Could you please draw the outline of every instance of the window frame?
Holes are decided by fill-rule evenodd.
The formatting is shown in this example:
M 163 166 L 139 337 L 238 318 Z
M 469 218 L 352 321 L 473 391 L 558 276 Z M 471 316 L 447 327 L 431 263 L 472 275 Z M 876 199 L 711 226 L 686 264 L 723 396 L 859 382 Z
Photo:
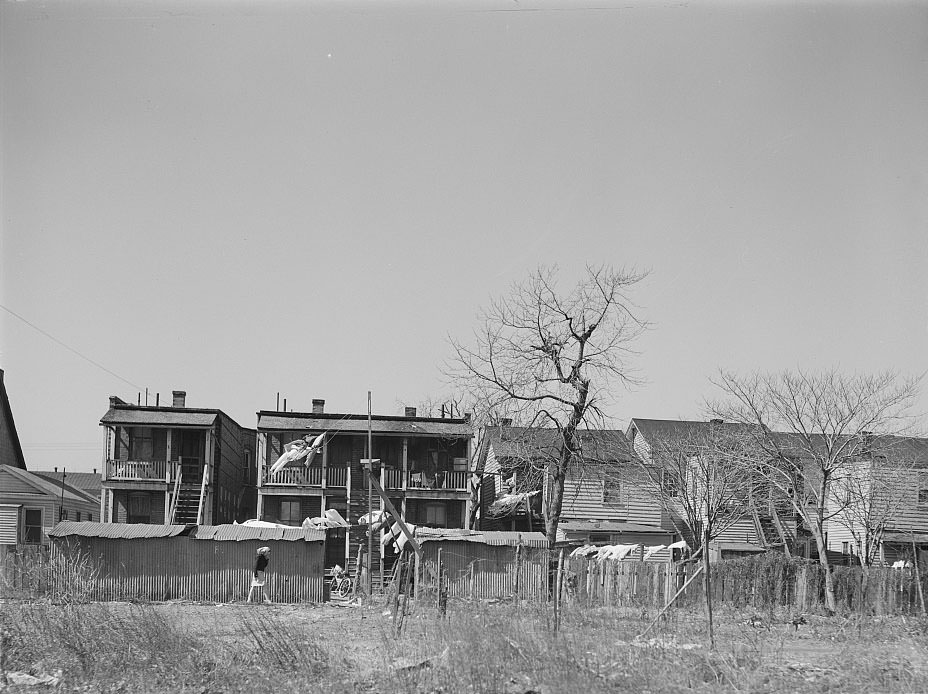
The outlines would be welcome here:
M 285 525 L 299 525 L 302 521 L 299 517 L 301 514 L 301 503 L 299 498 L 295 497 L 282 497 L 279 502 L 278 515 L 280 522 Z M 284 515 L 284 507 L 287 504 L 288 514 Z M 295 518 L 292 516 L 295 507 Z
M 22 522 L 23 532 L 23 544 L 43 544 L 44 534 L 43 528 L 44 514 L 44 509 L 41 507 L 25 507 L 23 510 L 23 518 Z M 38 525 L 28 523 L 28 513 L 38 513 Z M 35 529 L 38 533 L 38 539 L 30 539 L 30 529 Z

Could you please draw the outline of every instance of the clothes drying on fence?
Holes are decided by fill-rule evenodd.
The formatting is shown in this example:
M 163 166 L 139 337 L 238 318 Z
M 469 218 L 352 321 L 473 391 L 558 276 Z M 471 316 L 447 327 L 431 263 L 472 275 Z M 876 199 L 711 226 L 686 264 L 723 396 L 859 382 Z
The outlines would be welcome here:
M 657 545 L 655 546 L 646 546 L 644 555 L 643 559 L 646 560 L 652 556 L 663 550 L 668 547 L 664 545 Z
M 408 541 L 407 535 L 403 532 L 398 523 L 394 523 L 390 528 L 386 530 L 381 541 L 382 545 L 386 547 L 391 543 L 395 544 L 397 551 L 402 551 Z M 415 536 L 416 526 L 408 523 L 406 525 L 410 532 Z
M 322 516 L 311 518 L 306 518 L 303 522 L 302 527 L 317 530 L 322 530 L 330 528 L 346 528 L 350 527 L 348 522 L 334 509 L 327 509 Z

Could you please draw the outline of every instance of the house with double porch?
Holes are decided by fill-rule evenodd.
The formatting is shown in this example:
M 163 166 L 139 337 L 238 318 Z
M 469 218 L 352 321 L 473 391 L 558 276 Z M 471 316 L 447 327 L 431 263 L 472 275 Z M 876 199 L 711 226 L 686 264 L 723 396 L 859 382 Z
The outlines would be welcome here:
M 104 434 L 104 455 L 101 480 L 100 517 L 104 523 L 186 524 L 215 525 L 252 518 L 255 500 L 254 457 L 255 431 L 241 426 L 220 409 L 187 408 L 185 391 L 174 391 L 170 406 L 130 404 L 115 396 L 110 397 L 109 409 L 100 421 Z
M 465 528 L 469 503 L 469 463 L 472 453 L 473 430 L 469 418 L 437 418 L 417 416 L 416 408 L 406 407 L 403 415 L 374 415 L 325 412 L 325 400 L 313 399 L 311 412 L 258 411 L 257 416 L 257 519 L 288 525 L 299 525 L 304 519 L 320 516 L 331 508 L 351 524 L 351 529 L 329 529 L 326 553 L 326 567 L 351 565 L 359 548 L 366 545 L 366 529 L 356 524 L 370 509 L 375 512 L 386 506 L 378 494 L 369 494 L 366 474 L 369 468 L 397 511 L 407 523 L 436 528 Z M 321 448 L 311 459 L 273 472 L 272 467 L 295 440 L 315 441 L 322 434 Z M 379 553 L 389 559 L 390 548 Z M 369 432 L 373 451 L 367 449 Z M 373 458 L 372 466 L 364 463 Z

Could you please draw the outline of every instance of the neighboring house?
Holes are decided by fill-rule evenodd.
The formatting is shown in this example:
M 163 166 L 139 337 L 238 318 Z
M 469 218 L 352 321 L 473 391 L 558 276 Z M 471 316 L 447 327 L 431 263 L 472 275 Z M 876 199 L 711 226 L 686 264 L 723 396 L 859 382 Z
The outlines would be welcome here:
M 370 421 L 373 455 L 367 454 L 368 416 L 360 414 L 334 414 L 324 412 L 324 400 L 314 398 L 312 413 L 258 411 L 257 442 L 258 482 L 257 517 L 261 520 L 297 526 L 305 519 L 319 516 L 328 509 L 335 509 L 353 526 L 350 532 L 329 530 L 326 567 L 350 564 L 360 546 L 366 547 L 365 528 L 357 525 L 360 517 L 368 513 L 368 491 L 361 460 L 371 457 L 375 459 L 375 475 L 396 509 L 408 523 L 439 528 L 465 528 L 470 499 L 469 474 L 473 434 L 469 418 L 458 419 L 417 417 L 415 408 L 406 407 L 404 416 L 373 415 Z M 314 438 L 325 433 L 323 446 L 308 465 L 301 463 L 272 474 L 270 469 L 285 451 L 287 444 L 303 437 Z M 383 508 L 379 495 L 373 494 L 372 510 L 377 511 Z
M 19 437 L 16 429 L 8 396 L 4 382 L 4 372 L 0 368 L 0 465 L 7 465 L 26 470 L 26 465 Z
M 734 557 L 758 553 L 769 549 L 782 548 L 787 541 L 795 550 L 796 543 L 797 520 L 788 500 L 780 498 L 770 490 L 760 493 L 761 485 L 749 485 L 751 492 L 744 507 L 744 515 L 726 526 L 709 545 L 717 558 Z M 626 431 L 626 437 L 636 456 L 647 464 L 653 464 L 652 452 L 655 447 L 680 444 L 690 441 L 697 441 L 708 435 L 713 426 L 740 431 L 744 426 L 715 420 L 705 421 L 632 418 Z M 663 512 L 661 523 L 665 528 L 677 528 L 688 542 L 693 543 L 693 539 L 683 520 L 685 514 L 671 510 Z M 803 541 L 802 546 L 808 554 L 808 543 Z
M 0 534 L 0 545 L 47 544 L 48 532 L 61 520 L 81 521 L 99 520 L 99 504 L 93 497 L 67 483 L 52 482 L 39 475 L 17 467 L 5 464 L 0 466 Z
M 31 471 L 35 474 L 45 479 L 57 484 L 64 482 L 71 486 L 84 492 L 92 497 L 99 503 L 101 495 L 102 483 L 101 474 L 95 469 L 91 472 L 73 472 L 56 468 L 52 471 Z
M 827 548 L 830 553 L 840 554 L 846 563 L 855 563 L 868 557 L 872 563 L 890 565 L 899 560 L 912 559 L 914 546 L 921 552 L 928 550 L 928 439 L 892 437 L 882 437 L 870 451 L 870 455 L 850 465 L 836 481 L 827 509 Z
M 219 409 L 187 408 L 185 391 L 174 391 L 172 407 L 131 405 L 116 397 L 110 397 L 110 408 L 100 421 L 106 432 L 100 511 L 104 523 L 220 524 L 246 519 L 251 513 L 248 496 L 249 486 L 253 489 L 254 451 L 254 430 L 243 428 Z
M 661 527 L 661 509 L 643 486 L 636 481 L 632 453 L 623 432 L 615 430 L 587 430 L 580 433 L 582 462 L 572 466 L 566 478 L 558 531 L 558 541 L 573 545 L 588 544 L 671 544 L 676 534 L 672 528 Z M 544 531 L 542 507 L 546 491 L 544 469 L 550 459 L 558 455 L 560 444 L 558 432 L 551 428 L 517 427 L 506 425 L 486 428 L 481 434 L 487 442 L 485 458 L 477 462 L 481 470 L 481 529 Z

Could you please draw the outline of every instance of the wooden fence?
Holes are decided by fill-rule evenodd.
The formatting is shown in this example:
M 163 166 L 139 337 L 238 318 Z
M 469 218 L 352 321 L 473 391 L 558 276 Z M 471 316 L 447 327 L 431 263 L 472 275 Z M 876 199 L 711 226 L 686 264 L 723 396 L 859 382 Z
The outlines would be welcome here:
M 789 608 L 800 612 L 823 610 L 825 606 L 825 573 L 820 564 L 803 560 L 790 560 L 779 554 L 770 553 L 756 557 L 718 562 L 711 569 L 712 594 L 716 604 L 753 609 Z M 697 568 L 698 564 L 656 564 L 637 561 L 600 561 L 572 558 L 565 562 L 566 575 L 564 580 L 566 601 L 588 606 L 660 607 L 666 604 Z M 927 566 L 921 573 L 921 592 L 914 569 L 871 568 L 866 582 L 861 567 L 831 567 L 837 611 L 882 614 L 917 614 L 923 610 L 922 595 L 928 595 Z M 704 581 L 700 575 L 677 600 L 679 606 L 698 606 L 704 601 Z

